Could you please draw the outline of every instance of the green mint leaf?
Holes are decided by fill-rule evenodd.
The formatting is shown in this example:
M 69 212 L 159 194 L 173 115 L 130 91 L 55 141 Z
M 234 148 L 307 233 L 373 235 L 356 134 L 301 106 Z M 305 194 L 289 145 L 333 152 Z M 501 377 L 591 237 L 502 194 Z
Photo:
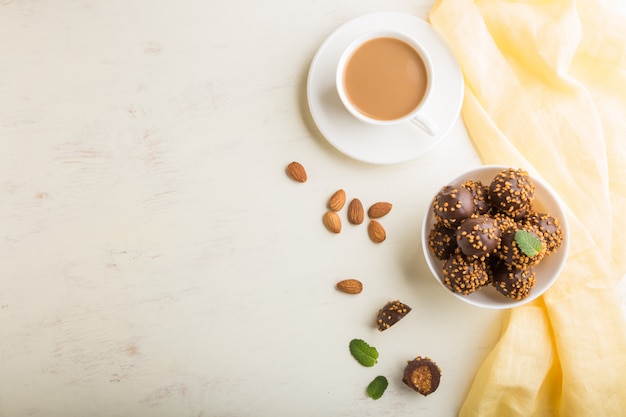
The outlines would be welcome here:
M 376 364 L 378 357 L 378 352 L 375 347 L 370 347 L 367 343 L 360 339 L 354 339 L 350 341 L 349 348 L 352 355 L 361 365 L 368 367 L 374 366 Z
M 367 395 L 371 398 L 375 400 L 381 398 L 388 386 L 388 381 L 386 377 L 382 376 L 378 376 L 368 385 L 367 390 Z
M 526 255 L 532 257 L 536 256 L 542 249 L 542 244 L 540 240 L 534 235 L 524 230 L 518 230 L 515 235 L 515 240 L 521 251 Z

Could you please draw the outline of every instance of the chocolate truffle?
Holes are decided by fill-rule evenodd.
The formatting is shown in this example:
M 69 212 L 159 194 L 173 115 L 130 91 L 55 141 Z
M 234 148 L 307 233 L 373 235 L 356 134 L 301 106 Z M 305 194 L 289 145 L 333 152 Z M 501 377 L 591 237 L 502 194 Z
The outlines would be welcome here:
M 456 231 L 456 240 L 458 246 L 464 254 L 468 256 L 481 258 L 487 256 L 495 250 L 500 245 L 500 230 L 496 224 L 495 219 L 481 214 L 480 216 L 472 217 L 463 221 Z
M 516 267 L 522 269 L 536 265 L 542 260 L 546 253 L 546 245 L 541 237 L 531 226 L 522 224 L 516 223 L 516 227 L 502 231 L 500 247 L 496 253 L 507 265 Z M 542 242 L 542 249 L 535 256 L 528 256 L 522 251 L 515 240 L 515 236 L 518 230 L 525 230 L 537 238 Z
M 534 197 L 535 186 L 532 182 L 526 170 L 509 168 L 497 174 L 492 181 L 489 188 L 489 200 L 492 206 L 497 210 L 514 218 L 518 218 L 531 209 L 531 204 Z
M 472 193 L 474 200 L 475 207 L 474 214 L 480 214 L 478 215 L 486 214 L 490 211 L 491 207 L 488 200 L 488 196 L 489 190 L 487 186 L 483 185 L 481 181 L 477 180 L 466 180 L 462 185 L 462 187 L 466 188 Z
M 509 298 L 516 300 L 520 300 L 526 298 L 536 283 L 536 276 L 534 270 L 530 267 L 521 269 L 519 268 L 509 266 L 505 264 L 502 264 L 493 270 L 493 284 L 497 291 Z
M 461 221 L 469 217 L 473 214 L 475 207 L 473 195 L 468 189 L 460 186 L 451 186 L 449 185 L 442 188 L 433 201 L 433 210 L 436 220 L 443 223 L 446 227 L 453 228 L 459 225 Z
M 458 249 L 449 259 L 445 261 L 443 268 L 444 285 L 452 291 L 459 294 L 468 295 L 474 292 L 485 285 L 489 282 L 489 277 L 484 260 L 476 258 L 471 259 L 465 256 Z
M 431 252 L 436 257 L 441 260 L 445 260 L 450 257 L 457 247 L 456 234 L 455 230 L 444 226 L 442 222 L 439 222 L 434 225 L 429 234 L 428 244 Z
M 437 364 L 433 362 L 430 358 L 419 356 L 408 362 L 403 374 L 403 382 L 408 386 L 417 392 L 425 396 L 426 396 L 434 392 L 439 386 L 441 375 L 441 371 Z
M 515 232 L 519 227 L 516 221 L 512 218 L 505 215 L 501 213 L 496 213 L 493 217 L 495 220 L 496 224 L 500 231 L 502 237 L 506 233 L 511 232 L 511 231 Z
M 395 301 L 390 301 L 385 304 L 383 308 L 378 311 L 376 323 L 379 331 L 383 331 L 388 329 L 399 321 L 407 315 L 411 311 L 411 307 L 404 304 L 397 300 Z
M 563 239 L 563 232 L 560 226 L 559 220 L 546 213 L 534 213 L 526 218 L 526 223 L 533 227 L 534 231 L 542 238 L 546 245 L 546 255 L 554 252 L 561 246 Z

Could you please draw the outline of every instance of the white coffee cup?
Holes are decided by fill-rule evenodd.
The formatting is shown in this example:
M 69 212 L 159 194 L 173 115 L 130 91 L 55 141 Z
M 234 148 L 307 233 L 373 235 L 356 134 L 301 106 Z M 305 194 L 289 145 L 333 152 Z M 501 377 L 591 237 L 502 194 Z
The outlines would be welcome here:
M 347 110 L 356 118 L 367 123 L 383 126 L 411 122 L 431 136 L 436 135 L 440 128 L 424 111 L 425 103 L 429 101 L 432 91 L 434 73 L 428 52 L 417 40 L 402 33 L 388 30 L 377 30 L 361 35 L 349 44 L 340 57 L 336 73 L 336 86 L 339 97 Z M 399 102 L 407 102 L 411 106 L 398 110 L 397 114 L 376 114 L 363 109 L 367 106 L 394 110 L 390 113 L 396 112 L 395 99 Z M 366 100 L 361 100 L 361 108 L 351 96 L 363 95 L 366 90 L 375 92 Z M 378 53 L 386 58 L 376 60 Z M 350 82 L 354 80 L 370 80 L 368 81 Z M 390 49 L 396 52 L 389 56 Z M 356 73 L 353 67 L 360 71 Z M 401 67 L 406 64 L 406 69 Z

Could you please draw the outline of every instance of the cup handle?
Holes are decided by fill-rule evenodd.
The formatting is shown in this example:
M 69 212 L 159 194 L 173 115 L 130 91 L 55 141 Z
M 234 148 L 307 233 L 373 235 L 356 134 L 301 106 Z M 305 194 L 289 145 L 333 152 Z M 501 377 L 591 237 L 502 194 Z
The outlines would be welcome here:
M 439 126 L 429 117 L 426 115 L 420 114 L 409 120 L 413 123 L 413 124 L 422 130 L 426 133 L 431 136 L 435 136 L 439 130 Z

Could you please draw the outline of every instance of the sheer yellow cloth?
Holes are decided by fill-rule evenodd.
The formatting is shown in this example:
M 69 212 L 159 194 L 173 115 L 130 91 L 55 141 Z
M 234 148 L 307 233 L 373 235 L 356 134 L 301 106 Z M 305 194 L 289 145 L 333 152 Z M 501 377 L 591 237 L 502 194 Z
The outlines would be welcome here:
M 509 311 L 500 340 L 479 369 L 459 414 L 463 417 L 558 416 L 626 416 L 626 322 L 615 287 L 626 271 L 626 19 L 595 0 L 439 0 L 431 11 L 430 22 L 451 46 L 464 72 L 466 87 L 462 115 L 471 138 L 484 163 L 504 164 L 524 168 L 549 182 L 567 204 L 570 229 L 570 252 L 565 269 L 553 287 L 536 302 Z

